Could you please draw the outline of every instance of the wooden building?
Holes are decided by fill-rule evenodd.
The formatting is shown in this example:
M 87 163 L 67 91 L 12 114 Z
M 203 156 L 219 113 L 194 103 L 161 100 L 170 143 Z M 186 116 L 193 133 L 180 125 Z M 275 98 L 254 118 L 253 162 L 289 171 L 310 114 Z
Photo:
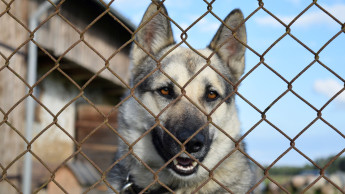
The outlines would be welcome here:
M 91 194 L 99 194 L 107 192 L 107 187 L 103 184 L 98 184 L 93 188 L 89 190 L 90 185 L 92 185 L 100 179 L 101 179 L 100 175 L 94 167 L 88 162 L 77 160 L 69 163 L 60 168 L 55 174 L 55 181 L 59 183 L 59 186 L 53 182 L 50 182 L 47 187 L 47 194 L 64 194 L 65 192 L 73 194 L 81 193 L 86 190 Z M 61 186 L 64 190 L 64 191 L 60 189 Z
M 35 120 L 33 130 L 34 140 L 30 146 L 34 159 L 33 182 L 33 191 L 38 188 L 45 189 L 57 168 L 65 168 L 68 163 L 78 160 L 85 162 L 92 160 L 102 171 L 109 167 L 113 155 L 116 150 L 116 136 L 113 131 L 116 127 L 116 110 L 114 106 L 119 102 L 128 82 L 129 76 L 129 52 L 130 44 L 118 50 L 123 45 L 130 40 L 135 27 L 115 10 L 107 8 L 105 4 L 97 0 L 65 0 L 61 5 L 57 3 L 58 10 L 53 6 L 39 18 L 39 27 L 34 34 L 38 47 L 38 81 L 35 86 Z M 22 169 L 27 143 L 25 139 L 25 105 L 28 94 L 26 82 L 28 59 L 27 48 L 32 35 L 27 26 L 30 17 L 45 0 L 15 0 L 10 2 L 0 0 L 0 193 L 16 193 L 21 190 Z

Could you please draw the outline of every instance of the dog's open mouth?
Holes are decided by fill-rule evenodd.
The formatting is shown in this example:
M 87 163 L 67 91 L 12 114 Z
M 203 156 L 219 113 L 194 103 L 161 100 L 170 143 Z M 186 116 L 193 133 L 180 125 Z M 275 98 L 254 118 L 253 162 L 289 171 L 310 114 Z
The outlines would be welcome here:
M 196 170 L 197 165 L 198 167 L 198 163 L 192 159 L 190 158 L 181 157 L 177 157 L 177 158 L 173 160 L 173 162 L 172 169 L 177 173 L 180 175 L 187 176 L 193 174 Z

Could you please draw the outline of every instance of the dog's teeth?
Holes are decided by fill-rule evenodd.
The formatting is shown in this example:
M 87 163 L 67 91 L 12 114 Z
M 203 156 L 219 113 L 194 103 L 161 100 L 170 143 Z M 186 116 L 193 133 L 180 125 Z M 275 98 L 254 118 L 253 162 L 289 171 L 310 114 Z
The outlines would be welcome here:
M 175 169 L 176 169 L 181 172 L 188 173 L 192 172 L 194 170 L 198 163 L 195 161 L 191 161 L 189 164 L 189 161 L 187 166 L 187 163 L 182 161 L 180 165 L 179 161 L 176 159 L 174 159 L 173 162 Z M 183 164 L 184 163 L 186 164 Z
M 190 171 L 194 168 L 192 167 L 188 166 L 190 167 L 185 167 L 178 165 L 176 166 L 179 170 L 184 171 Z

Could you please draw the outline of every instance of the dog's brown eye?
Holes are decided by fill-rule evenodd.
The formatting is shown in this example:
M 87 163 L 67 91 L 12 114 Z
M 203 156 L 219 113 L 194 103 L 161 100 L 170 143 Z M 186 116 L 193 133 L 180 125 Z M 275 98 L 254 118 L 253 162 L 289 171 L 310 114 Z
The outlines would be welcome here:
M 176 97 L 173 89 L 173 86 L 169 85 L 168 86 L 162 87 L 157 89 L 157 93 L 164 97 L 164 98 L 171 99 L 175 98 Z
M 209 93 L 208 91 L 207 97 L 209 100 L 213 100 L 217 99 L 218 95 L 218 93 L 214 91 L 210 91 Z
M 165 87 L 160 89 L 160 93 L 163 95 L 170 95 L 170 91 L 169 88 Z

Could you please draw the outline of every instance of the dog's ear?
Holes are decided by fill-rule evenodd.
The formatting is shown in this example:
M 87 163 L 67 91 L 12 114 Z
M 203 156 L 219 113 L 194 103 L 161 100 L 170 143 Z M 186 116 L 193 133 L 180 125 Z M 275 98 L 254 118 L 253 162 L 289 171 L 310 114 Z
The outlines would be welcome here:
M 244 18 L 242 13 L 239 9 L 235 9 L 225 18 L 224 22 L 226 25 L 222 24 L 208 47 L 216 51 L 223 61 L 225 61 L 229 67 L 236 81 L 238 81 L 244 71 L 244 59 L 245 47 L 242 43 L 246 44 L 246 31 L 244 23 L 243 24 Z M 232 32 L 228 27 L 236 31 Z
M 156 3 L 151 3 L 147 9 L 139 26 L 138 31 L 135 35 L 136 40 L 139 45 L 135 43 L 132 49 L 132 58 L 134 65 L 138 65 L 147 55 L 146 53 L 149 53 L 153 55 L 157 54 L 161 49 L 165 47 L 174 43 L 174 40 L 171 27 L 171 24 L 169 20 L 165 15 L 168 15 L 166 9 L 163 4 L 158 8 L 156 4 L 158 1 L 154 2 Z

